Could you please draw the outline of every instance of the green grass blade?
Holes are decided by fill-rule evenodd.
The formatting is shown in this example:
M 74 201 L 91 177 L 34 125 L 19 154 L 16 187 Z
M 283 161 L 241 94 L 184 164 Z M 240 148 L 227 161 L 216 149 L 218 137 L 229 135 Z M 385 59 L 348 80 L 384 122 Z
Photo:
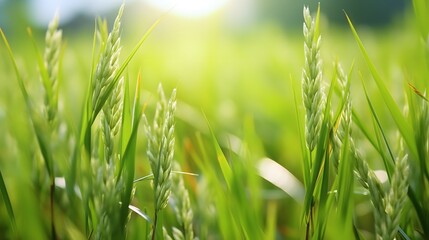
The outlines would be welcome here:
M 74 186 L 76 185 L 76 181 L 78 168 L 81 162 L 81 154 L 82 146 L 85 151 L 84 156 L 89 157 L 91 154 L 91 129 L 92 121 L 91 123 L 92 101 L 92 86 L 94 71 L 96 63 L 96 54 L 95 52 L 97 40 L 97 24 L 95 27 L 92 44 L 92 53 L 91 70 L 90 74 L 89 83 L 87 86 L 85 98 L 82 108 L 82 114 L 78 129 L 79 143 L 75 145 L 75 147 L 70 160 L 71 164 L 70 170 L 67 175 L 67 191 L 70 198 L 73 199 L 74 193 Z
M 90 156 L 91 152 L 91 123 L 92 125 L 90 113 L 91 113 L 91 100 L 92 94 L 90 94 L 91 92 L 91 84 L 89 84 L 87 90 L 86 96 L 84 104 L 82 108 L 82 115 L 79 127 L 80 130 L 79 135 L 79 144 L 76 145 L 76 158 L 72 158 L 72 172 L 75 172 L 77 168 L 77 165 L 79 165 L 78 156 L 80 153 L 81 146 L 83 146 L 85 151 L 86 151 L 87 156 Z
M 417 23 L 420 31 L 423 38 L 426 38 L 429 31 L 428 17 L 429 9 L 429 4 L 424 0 L 413 0 L 413 7 L 415 15 L 417 19 Z
M 317 212 L 318 220 L 315 231 L 316 235 L 315 234 L 315 239 L 323 239 L 324 234 L 326 227 L 328 211 L 327 205 L 329 188 L 329 178 L 330 166 L 328 161 L 330 153 L 330 149 L 329 142 L 330 136 L 332 133 L 332 128 L 330 127 L 329 118 L 325 116 L 323 123 L 322 129 L 325 128 L 323 131 L 321 129 L 321 141 L 319 146 L 318 144 L 318 150 L 320 145 L 324 152 L 320 151 L 320 154 L 325 154 L 322 156 L 316 156 L 316 162 L 320 157 L 321 161 L 320 176 L 320 180 L 319 204 Z
M 124 153 L 121 159 L 121 165 L 120 170 L 118 174 L 117 180 L 119 180 L 122 173 L 124 180 L 125 186 L 125 190 L 122 195 L 122 200 L 120 222 L 125 224 L 127 221 L 129 210 L 129 206 L 131 201 L 131 197 L 134 184 L 135 161 L 136 153 L 137 136 L 139 123 L 144 109 L 139 105 L 140 97 L 139 85 L 137 83 L 136 90 L 136 94 L 135 94 L 133 111 L 132 120 L 132 129 L 130 137 L 125 149 Z M 124 232 L 119 235 L 121 236 L 125 236 L 125 225 L 124 228 L 121 228 Z
M 131 119 L 133 124 L 132 126 L 138 125 L 141 117 L 146 107 L 146 105 L 141 106 L 140 101 L 140 95 L 141 97 L 140 90 L 140 84 L 141 78 L 139 74 L 135 88 L 135 91 L 134 96 L 132 117 Z
M 423 230 L 424 233 L 427 237 L 429 234 L 429 214 L 428 210 L 424 206 L 427 204 L 421 198 L 416 196 L 421 196 L 427 191 L 425 187 L 420 187 L 422 183 L 416 184 L 418 185 L 410 184 L 408 191 L 408 195 L 411 202 L 414 208 Z M 407 93 L 409 109 L 409 115 L 411 116 L 414 126 L 416 143 L 425 143 L 427 139 L 423 129 L 426 129 L 426 126 L 420 124 L 424 124 L 420 119 L 420 114 L 424 114 L 421 111 L 422 109 L 418 107 L 416 102 L 413 96 L 416 96 L 410 92 L 412 91 L 420 97 L 418 100 L 424 104 L 428 104 L 420 99 L 422 97 L 417 93 L 416 93 L 414 88 L 410 83 L 408 83 L 409 89 Z M 418 146 L 419 162 L 420 171 L 425 171 L 426 167 L 427 158 L 425 146 Z M 410 180 L 418 182 L 424 180 L 424 172 L 418 174 L 413 174 L 414 177 L 410 177 L 418 180 Z
M 32 104 L 29 96 L 24 84 L 24 82 L 21 75 L 19 70 L 15 59 L 9 43 L 1 28 L 0 29 L 0 34 L 5 45 L 6 45 L 6 49 L 9 57 L 12 63 L 13 68 L 22 94 L 24 98 L 25 103 L 27 108 L 27 112 L 31 110 L 31 106 Z
M 288 195 L 298 203 L 298 204 L 302 205 L 304 200 L 305 194 L 305 189 L 303 185 L 291 172 L 281 165 L 275 161 L 269 158 L 265 157 L 260 160 L 258 164 L 259 174 L 262 178 L 269 182 L 280 189 Z M 281 180 L 278 176 L 282 176 Z
M 103 95 L 100 96 L 100 101 L 98 105 L 99 106 L 95 106 L 94 113 L 91 118 L 91 122 L 93 122 L 96 118 L 98 114 L 101 110 L 116 85 L 125 69 L 128 65 L 137 52 L 161 20 L 161 18 L 156 21 L 151 26 L 142 37 L 122 64 L 121 65 L 116 73 L 112 82 L 107 86 L 106 85 L 106 90 Z
M 400 226 L 398 229 L 398 231 L 403 238 L 403 239 L 407 240 L 411 240 L 411 239 Z
M 321 129 L 319 142 L 317 146 L 316 155 L 315 159 L 311 173 L 310 185 L 306 189 L 306 193 L 304 203 L 304 211 L 306 217 L 309 213 L 312 207 L 314 199 L 316 186 L 320 180 L 319 176 L 323 177 L 323 170 L 324 164 L 325 158 L 325 154 L 328 149 L 329 131 L 329 124 L 327 124 L 326 119 L 323 120 Z M 323 182 L 323 178 L 321 181 Z
M 392 163 L 386 160 L 389 158 L 388 156 L 387 158 L 385 152 L 381 146 L 382 146 L 379 135 L 377 133 L 375 137 L 372 136 L 367 128 L 365 123 L 362 122 L 355 110 L 352 110 L 353 121 L 358 127 L 372 146 L 383 159 L 385 166 L 392 166 L 388 169 L 393 169 Z M 374 123 L 375 126 L 376 124 L 376 128 L 381 129 L 381 122 L 380 124 L 378 123 Z M 383 138 L 385 138 L 384 142 L 387 144 L 387 138 L 384 133 L 384 130 L 383 132 Z M 393 159 L 393 155 L 390 150 L 389 150 L 390 152 L 389 156 L 390 156 L 390 159 Z M 379 120 L 375 120 L 373 121 L 378 121 L 379 122 Z M 392 149 L 390 147 L 387 149 Z
M 198 148 L 201 152 L 201 158 L 194 149 L 192 150 L 191 155 L 194 160 L 199 168 L 200 169 L 205 173 L 205 176 L 209 176 L 213 177 L 216 176 L 214 168 L 210 167 L 209 164 L 204 164 L 204 160 L 210 159 L 207 152 L 206 148 L 204 144 L 202 136 L 200 132 L 196 133 L 196 139 Z
M 145 222 L 151 223 L 152 223 L 152 222 L 149 216 L 144 212 L 140 209 L 132 205 L 129 205 L 129 209 L 134 212 L 145 220 L 147 221 Z
M 43 158 L 45 163 L 46 168 L 50 178 L 52 179 L 54 178 L 53 167 L 53 159 L 48 140 L 46 137 L 46 129 L 41 126 L 42 125 L 40 121 L 36 120 L 36 117 L 33 113 L 30 118 L 33 124 L 33 128 L 35 132 L 37 141 Z
M 153 180 L 154 176 L 153 174 L 148 174 L 150 175 L 147 175 L 143 177 L 138 178 L 133 181 L 135 183 L 142 181 L 151 180 Z M 177 171 L 172 171 L 172 174 L 178 174 L 185 175 L 194 176 L 196 177 L 200 175 L 196 174 L 187 172 Z
M 429 217 L 428 219 L 429 214 L 428 210 L 423 206 L 426 206 L 426 203 L 420 204 L 420 200 L 417 196 L 416 193 L 413 188 L 411 184 L 408 190 L 408 194 L 409 198 L 415 209 L 415 211 L 417 215 L 423 230 L 425 236 L 426 234 L 426 237 L 429 233 Z
M 389 110 L 392 117 L 409 148 L 412 155 L 416 158 L 418 157 L 416 145 L 413 139 L 413 131 L 409 126 L 405 118 L 402 114 L 399 108 L 391 95 L 388 90 L 381 77 L 378 73 L 368 54 L 353 25 L 350 19 L 346 13 L 347 19 L 354 37 L 362 53 L 371 73 L 380 92 L 383 100 Z
M 381 140 L 378 136 L 378 133 L 377 136 L 376 134 L 378 143 L 377 146 L 378 152 L 381 154 L 386 171 L 390 181 L 392 174 L 393 170 L 393 166 L 395 159 L 392 152 L 390 145 L 385 134 L 382 126 L 380 121 L 374 108 L 371 100 L 369 97 L 364 81 L 362 79 L 362 83 L 364 88 L 365 96 L 371 111 L 371 113 L 375 121 L 377 127 L 381 133 L 384 143 L 386 146 L 388 150 L 389 155 L 392 162 L 388 161 L 388 156 L 387 158 L 386 154 L 384 150 L 383 152 Z
M 298 108 L 298 103 L 296 91 L 296 86 L 293 81 L 291 76 L 291 83 L 293 92 L 295 108 L 296 117 L 297 125 L 299 133 L 299 138 L 301 150 L 301 152 L 303 160 L 303 170 L 304 186 L 308 186 L 309 185 L 310 173 L 310 160 L 309 153 L 306 147 L 305 140 L 304 135 L 305 137 L 304 128 L 300 126 L 302 126 L 300 118 L 301 115 Z
M 142 177 L 139 178 L 134 180 L 133 183 L 137 183 L 141 181 L 149 180 L 153 180 L 154 179 L 154 175 L 153 174 L 149 174 L 149 175 Z
M 7 189 L 3 178 L 2 172 L 0 170 L 0 190 L 3 200 L 5 206 L 7 211 L 12 228 L 13 232 L 16 232 L 16 224 L 14 212 L 12 206 Z
M 354 165 L 352 160 L 351 162 L 349 147 L 350 147 L 349 139 L 347 136 L 343 141 L 341 149 L 341 154 L 339 163 L 338 184 L 339 184 L 338 191 L 338 205 L 339 211 L 343 220 L 348 220 L 351 215 L 351 208 L 353 189 L 353 184 L 354 180 L 353 175 L 353 169 Z M 346 128 L 346 132 L 350 131 Z
M 131 164 L 126 160 L 131 157 L 131 153 L 134 158 L 135 149 L 135 143 L 137 135 L 138 127 L 141 117 L 146 105 L 140 107 L 140 102 L 139 79 L 136 86 L 133 105 L 132 114 L 130 115 L 126 113 L 128 107 L 132 105 L 129 102 L 128 93 L 128 83 L 125 84 L 126 88 L 124 92 L 124 102 L 123 115 L 125 118 L 122 123 L 122 133 L 121 135 L 122 143 L 126 143 L 123 146 L 125 147 L 122 155 L 123 157 L 120 162 L 119 170 L 117 174 L 117 180 L 119 180 L 121 175 L 124 168 L 127 164 L 125 163 Z M 133 147 L 134 149 L 128 149 Z M 131 180 L 133 183 L 134 179 Z
M 126 76 L 124 83 L 124 90 L 122 114 L 121 130 L 120 137 L 121 141 L 119 141 L 119 146 L 120 154 L 123 155 L 125 150 L 125 147 L 130 136 L 132 131 L 132 104 L 130 98 L 129 82 L 129 78 L 127 77 Z M 140 77 L 139 76 L 138 81 L 140 81 Z
M 427 129 L 428 129 L 427 123 L 428 105 L 428 100 L 425 96 L 425 94 L 421 93 L 418 89 L 408 82 L 408 89 L 407 93 L 409 110 L 409 114 L 411 117 L 415 131 L 415 140 L 417 144 L 417 150 L 418 150 L 420 170 L 429 181 L 429 171 L 427 163 L 428 161 L 427 149 L 425 145 L 428 135 Z M 414 96 L 419 96 L 416 101 Z
M 10 58 L 12 62 L 17 80 L 26 105 L 27 111 L 29 115 L 36 137 L 44 162 L 50 178 L 53 178 L 52 162 L 53 163 L 51 154 L 48 143 L 46 137 L 44 133 L 46 129 L 43 129 L 41 120 L 39 120 L 34 111 L 31 100 L 25 87 L 23 80 L 21 76 L 16 62 L 8 41 L 2 30 L 0 28 L 0 33 L 3 40 L 6 46 L 7 51 Z
M 264 239 L 269 240 L 276 239 L 275 236 L 276 231 L 277 219 L 278 206 L 276 202 L 274 201 L 269 201 L 267 205 L 267 211 L 266 216 L 267 222 L 266 224 L 265 235 Z
M 6 46 L 6 48 L 8 55 L 10 58 L 12 62 L 12 65 L 14 69 L 15 74 L 17 78 L 19 86 L 24 97 L 24 99 L 27 105 L 31 104 L 30 103 L 30 100 L 27 92 L 24 85 L 23 80 L 21 76 L 16 62 L 9 43 L 1 28 L 0 29 L 0 33 L 4 43 Z
M 243 210 L 238 211 L 240 214 L 240 224 L 245 232 L 245 235 L 251 238 L 262 239 L 264 235 L 262 228 L 263 222 L 261 218 L 263 202 L 261 198 L 261 179 L 258 173 L 257 163 L 261 157 L 265 155 L 261 144 L 258 140 L 252 116 L 246 116 L 243 125 L 243 138 L 241 154 L 237 156 L 233 154 L 231 168 L 233 173 L 232 180 L 232 187 L 231 192 L 238 209 L 242 208 Z
M 375 139 L 374 138 L 370 133 L 370 130 L 367 129 L 367 124 L 362 121 L 359 116 L 353 108 L 352 110 L 352 114 L 353 122 L 363 134 L 365 137 L 373 147 L 377 150 L 379 154 L 382 154 L 378 148 L 377 149 L 377 144 Z
M 230 167 L 226 158 L 217 140 L 213 130 L 208 121 L 207 117 L 205 115 L 206 120 L 210 130 L 211 136 L 214 146 L 215 149 L 218 162 L 221 168 L 222 173 L 225 180 L 229 189 L 231 189 L 231 185 L 232 173 L 231 167 Z
M 78 167 L 80 166 L 82 158 L 89 158 L 91 154 L 91 132 L 89 116 L 90 108 L 88 107 L 88 103 L 90 104 L 90 100 L 88 101 L 88 97 L 91 96 L 90 91 L 90 85 L 89 85 L 85 101 L 82 108 L 82 116 L 79 125 L 79 136 L 79 142 L 75 146 L 72 154 L 70 160 L 71 165 L 70 170 L 66 175 L 67 179 L 67 183 L 66 187 L 69 196 L 72 200 L 74 195 L 74 189 L 76 182 L 78 171 Z M 82 146 L 84 151 L 82 153 Z
M 43 56 L 41 55 L 36 42 L 33 36 L 31 28 L 28 28 L 27 31 L 33 44 L 33 45 L 36 55 L 38 65 L 41 76 L 42 82 L 44 86 L 46 93 L 47 94 L 49 103 L 53 103 L 54 99 L 54 93 L 52 87 L 51 81 L 49 78 L 48 72 L 44 62 Z
M 127 221 L 129 211 L 128 207 L 131 201 L 131 195 L 133 187 L 134 176 L 135 166 L 135 157 L 137 137 L 138 123 L 133 128 L 132 134 L 128 144 L 127 144 L 125 152 L 123 158 L 121 159 L 124 165 L 122 172 L 124 178 L 125 190 L 122 195 L 121 213 L 120 220 L 121 223 L 126 223 Z M 125 236 L 125 233 L 121 234 L 121 235 Z M 141 118 L 137 118 L 138 120 Z
M 235 176 L 231 176 L 231 180 L 227 180 L 222 171 L 219 161 L 213 161 L 213 159 L 218 157 L 219 153 L 215 148 L 208 148 L 212 144 L 219 145 L 215 139 L 214 143 L 212 134 L 206 137 L 209 139 L 204 139 L 200 133 L 196 133 L 196 138 L 198 153 L 194 150 L 190 154 L 203 174 L 201 179 L 207 180 L 208 192 L 215 197 L 210 199 L 208 203 L 213 204 L 217 210 L 217 217 L 215 231 L 218 231 L 221 239 L 237 239 L 246 238 L 246 235 L 250 237 L 250 233 L 262 231 L 259 227 L 249 230 L 252 220 L 246 219 L 246 216 L 251 216 L 255 209 L 250 210 L 247 214 L 244 209 L 249 205 L 248 203 L 242 204 L 243 194 L 243 190 L 248 189 L 247 186 L 243 187 L 242 183 L 246 178 L 243 174 L 243 169 L 240 164 L 241 159 L 236 157 L 232 159 L 237 161 L 237 166 L 233 170 L 242 170 Z M 208 222 L 204 222 L 204 232 L 207 233 Z M 246 199 L 250 195 L 246 195 Z M 224 156 L 220 158 L 226 158 Z M 234 171 L 230 169 L 232 173 Z M 222 151 L 220 154 L 223 155 Z

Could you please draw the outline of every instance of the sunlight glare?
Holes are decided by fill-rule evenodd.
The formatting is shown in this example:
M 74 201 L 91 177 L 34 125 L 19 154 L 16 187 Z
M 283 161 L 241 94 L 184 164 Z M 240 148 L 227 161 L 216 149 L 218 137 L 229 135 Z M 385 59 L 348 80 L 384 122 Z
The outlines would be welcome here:
M 175 15 L 192 18 L 196 18 L 206 16 L 216 11 L 225 6 L 228 0 L 146 0 L 150 5 L 154 6 L 159 9 L 164 11 L 168 11 Z

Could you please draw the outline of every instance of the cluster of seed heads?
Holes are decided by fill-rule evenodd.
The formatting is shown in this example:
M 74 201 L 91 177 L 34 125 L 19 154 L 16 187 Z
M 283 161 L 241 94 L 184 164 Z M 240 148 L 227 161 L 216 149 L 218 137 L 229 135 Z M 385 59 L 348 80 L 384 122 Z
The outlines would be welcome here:
M 120 41 L 120 34 L 121 18 L 123 13 L 124 5 L 122 5 L 115 20 L 112 31 L 108 34 L 107 40 L 102 42 L 102 51 L 95 71 L 94 78 L 92 82 L 92 106 L 94 110 L 92 114 L 94 119 L 97 110 L 101 109 L 103 102 L 102 100 L 110 93 L 107 91 L 115 82 L 115 77 L 119 67 L 119 57 L 121 48 Z
M 155 211 L 157 212 L 163 209 L 167 205 L 171 190 L 171 178 L 172 164 L 174 156 L 174 146 L 175 142 L 174 131 L 175 121 L 174 117 L 176 106 L 176 90 L 174 89 L 168 101 L 165 96 L 161 85 L 159 85 L 158 92 L 160 100 L 157 105 L 154 120 L 152 126 L 148 123 L 147 119 L 144 115 L 145 129 L 148 143 L 147 154 L 154 178 L 153 183 L 155 194 Z
M 337 64 L 336 71 L 337 69 L 337 77 L 338 81 L 341 91 L 342 98 L 344 102 L 342 108 L 341 115 L 339 119 L 339 123 L 337 128 L 335 132 L 332 136 L 333 138 L 332 143 L 333 141 L 333 155 L 332 153 L 333 163 L 334 167 L 338 170 L 340 154 L 340 151 L 342 147 L 343 141 L 346 138 L 351 139 L 352 108 L 350 96 L 350 86 L 348 77 L 344 73 L 340 64 Z M 345 151 L 349 151 L 346 148 Z
M 92 157 L 92 175 L 93 179 L 92 184 L 92 192 L 93 206 L 95 211 L 94 228 L 94 234 L 96 239 L 111 239 L 120 227 L 120 207 L 121 195 L 124 188 L 123 179 L 116 176 L 119 156 L 115 151 L 115 146 L 122 120 L 123 96 L 123 77 L 118 81 L 113 81 L 119 67 L 120 41 L 121 18 L 123 11 L 123 5 L 122 5 L 116 18 L 113 28 L 106 38 L 101 38 L 101 55 L 97 64 L 92 86 L 93 93 L 92 98 L 93 109 L 102 107 L 102 113 L 100 118 L 99 131 L 102 141 L 95 141 L 95 146 L 101 143 L 104 150 L 104 154 L 94 153 Z M 103 25 L 99 25 L 99 33 L 106 31 Z M 106 89 L 112 85 L 114 91 L 106 92 Z M 101 98 L 106 98 L 105 102 L 100 101 Z
M 179 174 L 172 174 L 172 181 L 174 185 L 172 188 L 172 200 L 171 200 L 173 207 L 179 226 L 178 228 L 174 227 L 172 229 L 172 238 L 168 234 L 167 229 L 163 228 L 164 239 L 185 240 L 194 240 L 193 223 L 193 212 L 191 206 L 189 195 L 184 183 L 183 177 Z M 179 164 L 178 165 L 176 161 L 174 164 L 174 168 L 177 172 L 181 172 Z
M 307 146 L 309 148 L 310 152 L 314 150 L 319 138 L 324 106 L 324 92 L 322 82 L 322 63 L 320 55 L 320 44 L 321 38 L 316 31 L 316 24 L 310 14 L 308 7 L 304 7 L 304 23 L 303 27 L 304 41 L 304 48 L 305 62 L 302 77 L 303 78 L 302 85 L 302 91 L 304 104 L 306 111 L 306 123 L 305 134 Z
M 47 118 L 50 123 L 55 119 L 57 111 L 58 99 L 58 89 L 59 67 L 59 63 L 60 55 L 62 40 L 62 30 L 58 30 L 59 19 L 57 14 L 49 25 L 45 36 L 45 40 L 44 63 L 47 73 L 49 80 L 49 86 L 45 86 L 45 105 Z
M 336 67 L 337 78 L 341 91 L 342 104 L 341 109 L 341 114 L 334 128 L 334 133 L 331 137 L 331 141 L 333 145 L 332 152 L 333 165 L 337 170 L 339 165 L 340 153 L 344 139 L 348 139 L 350 148 L 343 151 L 350 151 L 357 179 L 369 192 L 371 201 L 374 207 L 374 212 L 376 235 L 376 239 L 395 239 L 398 231 L 401 211 L 405 204 L 407 198 L 408 184 L 408 174 L 409 170 L 408 166 L 407 155 L 405 154 L 395 162 L 395 170 L 390 182 L 390 188 L 388 189 L 382 184 L 358 151 L 351 136 L 352 110 L 350 95 L 350 85 L 348 77 L 344 74 L 339 63 Z M 318 143 L 325 102 L 325 98 L 322 83 L 322 73 L 320 53 L 320 35 L 317 33 L 315 20 L 311 16 L 308 8 L 304 6 L 304 25 L 303 29 L 304 37 L 304 45 L 305 63 L 303 72 L 302 91 L 304 104 L 306 111 L 306 116 L 305 134 L 307 146 L 311 153 Z

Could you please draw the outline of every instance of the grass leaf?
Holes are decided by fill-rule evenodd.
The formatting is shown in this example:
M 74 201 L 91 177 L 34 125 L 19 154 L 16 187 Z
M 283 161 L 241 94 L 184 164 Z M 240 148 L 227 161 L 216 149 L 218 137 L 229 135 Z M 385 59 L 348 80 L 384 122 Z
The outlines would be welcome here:
M 33 44 L 34 49 L 35 49 L 37 61 L 41 76 L 42 82 L 46 91 L 47 97 L 48 95 L 49 102 L 53 102 L 54 100 L 54 94 L 52 86 L 51 81 L 49 78 L 48 72 L 44 62 L 43 56 L 41 55 L 36 42 L 33 36 L 31 28 L 28 28 L 27 31 Z
M 8 192 L 3 178 L 2 172 L 0 170 L 0 190 L 3 200 L 5 206 L 7 211 L 12 228 L 12 230 L 15 232 L 17 230 L 16 225 L 15 216 L 13 211 L 12 204 L 10 200 Z
M 153 223 L 152 222 L 149 216 L 141 210 L 138 208 L 132 205 L 130 205 L 128 206 L 130 210 L 134 212 L 138 215 L 144 219 L 149 223 Z
M 130 116 L 130 123 L 125 123 L 126 119 L 127 118 L 123 119 L 122 128 L 122 133 L 121 138 L 124 142 L 125 140 L 123 156 L 120 162 L 120 166 L 117 175 L 117 180 L 119 180 L 121 176 L 124 167 L 128 166 L 134 168 L 135 146 L 137 135 L 138 126 L 143 112 L 146 106 L 141 107 L 139 103 L 140 99 L 139 82 L 141 80 L 138 80 L 136 87 L 134 98 L 132 113 Z M 124 117 L 126 116 L 125 112 L 127 108 L 126 106 L 131 106 L 127 102 L 129 98 L 127 98 L 127 88 L 126 86 L 124 97 L 124 107 L 123 109 L 124 113 Z M 130 160 L 133 164 L 133 166 L 130 165 Z M 135 180 L 131 179 L 131 183 Z M 128 129 L 131 131 L 127 133 Z M 130 130 L 128 128 L 131 126 Z M 134 172 L 131 173 L 134 175 Z M 130 181 L 130 179 L 127 180 Z
M 299 104 L 298 105 L 296 86 L 293 81 L 291 76 L 291 83 L 293 92 L 295 109 L 297 124 L 298 129 L 299 133 L 299 138 L 301 150 L 301 152 L 304 164 L 303 163 L 303 168 L 304 186 L 308 186 L 309 185 L 310 177 L 310 158 L 309 153 L 306 147 L 304 130 L 303 126 L 305 126 L 301 124 L 301 116 L 300 112 L 298 108 Z
M 260 176 L 280 189 L 290 196 L 299 204 L 303 204 L 305 194 L 305 190 L 303 185 L 292 173 L 275 161 L 269 158 L 262 158 L 258 164 L 258 168 Z
M 0 33 L 5 44 L 9 56 L 12 62 L 15 72 L 16 77 L 18 81 L 22 95 L 26 104 L 27 111 L 31 121 L 42 156 L 45 163 L 45 166 L 49 175 L 52 180 L 53 178 L 53 171 L 52 166 L 53 162 L 52 157 L 47 140 L 44 133 L 48 130 L 43 128 L 42 123 L 38 116 L 36 114 L 33 107 L 32 102 L 24 84 L 23 80 L 19 71 L 13 54 L 9 44 L 2 30 L 0 28 Z
M 208 121 L 207 117 L 205 115 L 206 120 L 210 130 L 211 136 L 214 146 L 216 153 L 217 159 L 222 171 L 223 176 L 227 184 L 229 189 L 231 188 L 232 171 L 224 154 L 217 140 L 213 130 Z
M 352 199 L 354 178 L 349 176 L 353 176 L 353 169 L 354 165 L 352 160 L 351 162 L 349 147 L 350 147 L 349 138 L 347 137 L 343 140 L 340 159 L 339 164 L 338 183 L 339 181 L 338 194 L 338 205 L 339 211 L 343 219 L 347 220 L 351 215 L 351 209 L 353 198 Z
M 393 166 L 395 159 L 393 155 L 392 151 L 388 142 L 382 126 L 380 121 L 374 108 L 371 100 L 369 97 L 364 81 L 362 79 L 362 83 L 364 88 L 365 96 L 371 111 L 372 116 L 375 121 L 377 127 L 381 133 L 384 142 L 388 150 L 388 152 L 392 161 L 388 161 L 388 158 L 382 148 L 382 144 L 378 134 L 376 134 L 377 139 L 378 143 L 376 147 L 378 151 L 382 157 L 385 168 L 389 178 L 390 179 L 392 175 L 393 170 Z
M 125 224 L 127 221 L 129 209 L 128 206 L 130 205 L 134 179 L 135 164 L 135 160 L 137 137 L 138 128 L 141 117 L 142 116 L 143 108 L 141 108 L 138 102 L 140 97 L 139 91 L 137 91 L 135 97 L 134 107 L 133 111 L 132 128 L 131 134 L 122 157 L 120 160 L 121 162 L 121 170 L 119 171 L 117 179 L 119 180 L 122 174 L 124 179 L 125 189 L 122 195 L 122 200 L 120 222 Z M 120 235 L 125 236 L 125 232 Z M 138 84 L 137 87 L 138 90 Z
M 383 100 L 389 110 L 392 117 L 402 135 L 410 150 L 413 157 L 418 157 L 416 145 L 413 139 L 413 132 L 400 110 L 387 88 L 381 77 L 378 73 L 368 54 L 353 25 L 350 19 L 346 13 L 346 17 L 349 23 L 350 28 L 357 43 L 362 53 L 371 73 L 380 92 Z
M 112 83 L 107 86 L 106 87 L 105 95 L 104 93 L 100 98 L 98 106 L 95 106 L 94 113 L 91 118 L 91 122 L 93 122 L 104 105 L 120 78 L 125 69 L 128 65 L 137 52 L 161 20 L 162 19 L 159 19 L 152 24 L 150 28 L 146 31 L 139 41 L 125 60 L 120 66 L 114 77 Z

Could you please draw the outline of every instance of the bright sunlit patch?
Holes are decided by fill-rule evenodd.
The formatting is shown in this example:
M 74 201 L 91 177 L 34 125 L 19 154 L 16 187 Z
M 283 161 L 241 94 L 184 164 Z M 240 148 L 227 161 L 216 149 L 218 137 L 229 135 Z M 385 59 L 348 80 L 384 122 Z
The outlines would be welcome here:
M 262 158 L 258 165 L 258 168 L 260 176 L 273 184 L 282 190 L 294 199 L 299 203 L 301 203 L 304 201 L 305 193 L 304 187 L 300 181 L 290 172 L 285 168 L 278 163 L 273 160 L 269 158 Z
M 150 4 L 164 11 L 168 11 L 176 15 L 193 18 L 206 16 L 216 11 L 225 6 L 228 0 L 145 0 Z

